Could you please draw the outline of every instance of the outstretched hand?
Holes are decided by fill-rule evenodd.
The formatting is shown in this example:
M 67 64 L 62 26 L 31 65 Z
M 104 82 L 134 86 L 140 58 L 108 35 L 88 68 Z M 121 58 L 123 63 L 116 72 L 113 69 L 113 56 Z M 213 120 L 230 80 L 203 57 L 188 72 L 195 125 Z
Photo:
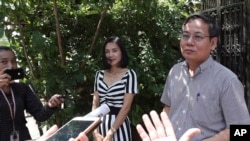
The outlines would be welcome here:
M 54 94 L 49 100 L 48 102 L 48 106 L 51 108 L 53 108 L 57 107 L 62 103 L 64 102 L 64 97 L 63 99 L 62 95 L 58 94 Z
M 150 112 L 150 116 L 152 120 L 153 118 L 153 124 L 151 121 L 148 115 L 146 114 L 143 115 L 142 118 L 147 131 L 148 131 L 148 133 L 146 132 L 142 126 L 143 125 L 138 124 L 136 127 L 138 132 L 140 136 L 143 141 L 177 141 L 177 139 L 174 130 L 170 121 L 166 113 L 165 112 L 161 112 L 160 117 L 161 115 L 161 120 L 160 118 L 157 113 L 157 112 L 153 110 L 153 111 Z M 196 128 L 192 128 L 185 132 L 183 136 L 181 137 L 179 141 L 191 141 L 193 137 L 201 132 L 200 129 Z
M 56 125 L 54 125 L 47 131 L 38 139 L 35 141 L 45 141 L 54 133 L 58 130 L 58 126 Z M 70 141 L 89 141 L 87 135 L 86 137 L 85 133 L 81 132 L 76 139 L 72 138 L 68 140 Z
M 161 111 L 160 118 L 156 111 L 151 111 L 150 113 L 150 117 L 146 114 L 145 113 L 142 117 L 146 130 L 139 124 L 136 127 L 138 132 L 142 140 L 143 141 L 177 141 L 177 139 L 174 130 L 170 121 L 166 113 Z M 200 134 L 201 130 L 197 128 L 193 128 L 188 130 L 182 135 L 182 136 L 179 141 L 191 141 L 194 136 Z M 55 125 L 54 125 L 42 136 L 38 139 L 35 141 L 46 141 L 51 134 L 55 133 L 58 129 L 59 128 Z M 86 135 L 83 132 L 79 134 L 79 136 L 75 139 L 69 139 L 69 141 L 88 141 L 88 139 Z M 152 118 L 153 120 L 153 124 L 151 120 Z M 147 129 L 148 133 L 146 131 Z

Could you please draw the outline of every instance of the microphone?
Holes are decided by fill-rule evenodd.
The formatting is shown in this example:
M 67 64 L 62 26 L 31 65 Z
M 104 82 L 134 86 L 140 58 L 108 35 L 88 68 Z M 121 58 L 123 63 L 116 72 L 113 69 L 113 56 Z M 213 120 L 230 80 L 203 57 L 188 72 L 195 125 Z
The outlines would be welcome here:
M 92 111 L 84 116 L 85 117 L 101 117 L 109 113 L 110 111 L 110 109 L 107 104 L 102 104 L 102 105 Z

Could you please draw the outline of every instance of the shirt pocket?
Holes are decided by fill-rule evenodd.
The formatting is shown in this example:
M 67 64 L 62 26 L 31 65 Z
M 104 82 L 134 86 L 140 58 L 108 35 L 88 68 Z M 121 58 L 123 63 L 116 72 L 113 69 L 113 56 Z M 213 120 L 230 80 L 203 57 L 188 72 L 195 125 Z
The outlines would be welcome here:
M 206 97 L 206 95 L 200 95 L 196 100 L 194 103 L 191 113 L 191 117 L 195 122 L 196 123 L 202 125 L 208 125 L 209 127 L 209 124 L 215 123 L 220 120 L 221 120 L 222 115 L 221 117 L 222 112 L 218 100 L 219 102 L 219 99 L 214 97 Z M 210 93 L 209 95 L 211 95 Z

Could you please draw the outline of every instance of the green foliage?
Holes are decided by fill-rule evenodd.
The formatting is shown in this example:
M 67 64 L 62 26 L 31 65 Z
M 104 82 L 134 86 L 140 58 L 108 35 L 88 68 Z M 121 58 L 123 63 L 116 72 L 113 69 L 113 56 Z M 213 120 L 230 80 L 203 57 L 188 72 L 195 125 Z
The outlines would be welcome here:
M 60 125 L 64 123 L 69 119 L 76 115 L 82 115 L 89 112 L 91 108 L 92 99 L 91 94 L 93 90 L 94 78 L 96 71 L 102 68 L 100 60 L 102 45 L 106 37 L 113 35 L 117 35 L 121 37 L 125 40 L 130 59 L 130 68 L 132 68 L 137 72 L 139 84 L 139 93 L 135 98 L 130 114 L 134 126 L 141 121 L 141 115 L 148 112 L 153 109 L 161 112 L 162 108 L 160 98 L 164 85 L 167 74 L 171 66 L 180 58 L 178 37 L 181 25 L 185 17 L 190 13 L 197 11 L 198 6 L 193 4 L 192 1 L 180 0 L 155 0 L 151 1 L 123 0 L 112 1 L 106 0 L 101 1 L 85 0 L 58 0 L 57 5 L 59 17 L 62 48 L 63 53 L 60 57 L 60 52 L 57 35 L 53 1 L 35 0 L 24 0 L 20 1 L 4 0 L 0 3 L 0 32 L 1 37 L 4 31 L 11 45 L 16 51 L 20 66 L 26 67 L 27 79 L 22 81 L 32 83 L 39 97 L 47 100 L 55 93 L 63 93 L 66 88 L 71 90 L 74 100 L 70 99 L 65 100 L 67 108 L 56 113 L 48 122 L 50 125 L 56 123 Z M 104 11 L 104 17 L 100 21 L 102 12 Z M 63 56 L 64 62 L 59 59 Z M 99 22 L 101 27 L 97 30 Z

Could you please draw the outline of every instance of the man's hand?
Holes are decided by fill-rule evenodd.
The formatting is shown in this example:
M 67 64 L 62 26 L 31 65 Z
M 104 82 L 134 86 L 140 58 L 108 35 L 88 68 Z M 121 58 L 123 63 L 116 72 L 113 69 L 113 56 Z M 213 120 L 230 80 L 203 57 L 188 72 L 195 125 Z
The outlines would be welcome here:
M 148 133 L 145 131 L 143 127 L 139 124 L 136 126 L 138 132 L 140 136 L 143 141 L 177 141 L 174 130 L 170 121 L 166 113 L 164 112 L 160 113 L 161 119 L 160 118 L 156 112 L 157 111 L 151 111 L 150 114 L 152 121 L 150 119 L 148 115 L 146 114 L 145 114 L 142 116 L 144 124 L 148 132 Z M 179 141 L 191 141 L 193 137 L 201 132 L 200 129 L 196 128 L 192 128 L 185 132 L 183 136 L 181 137 Z M 153 124 L 152 122 L 153 120 Z

